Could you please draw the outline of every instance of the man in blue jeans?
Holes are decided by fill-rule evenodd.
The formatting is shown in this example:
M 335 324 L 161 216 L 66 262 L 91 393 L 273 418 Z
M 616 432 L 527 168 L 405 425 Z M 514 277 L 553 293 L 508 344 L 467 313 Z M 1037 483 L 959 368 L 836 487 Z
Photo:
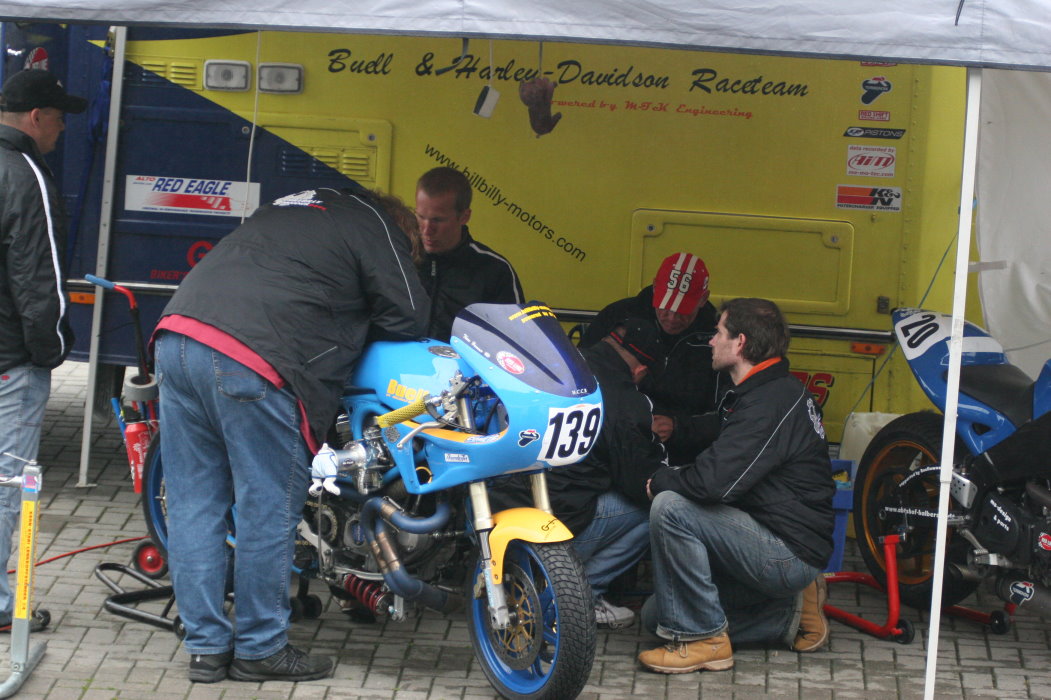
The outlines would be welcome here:
M 68 299 L 63 287 L 62 263 L 66 245 L 65 216 L 61 195 L 43 156 L 54 150 L 64 128 L 64 113 L 82 113 L 88 104 L 85 99 L 67 94 L 55 76 L 45 70 L 28 70 L 14 74 L 4 83 L 0 102 L 0 200 L 0 400 L 0 479 L 21 475 L 25 461 L 37 458 L 43 417 L 50 392 L 51 370 L 62 363 L 72 348 L 73 338 L 67 319 Z M 10 487 L 0 488 L 0 562 L 6 566 L 21 506 L 19 489 Z M 5 573 L 0 576 L 0 631 L 10 630 L 14 599 Z M 29 623 L 34 632 L 45 627 L 43 611 L 36 611 Z
M 728 372 L 734 385 L 719 402 L 721 425 L 718 438 L 689 465 L 660 469 L 647 486 L 654 497 L 650 518 L 654 594 L 643 607 L 643 625 L 667 643 L 638 655 L 639 662 L 649 670 L 668 674 L 730 669 L 734 663 L 731 643 L 782 641 L 797 652 L 815 652 L 828 642 L 828 625 L 822 610 L 826 594 L 822 572 L 832 552 L 834 486 L 823 426 L 811 394 L 788 372 L 788 326 L 775 303 L 761 299 L 733 299 L 723 304 L 715 336 L 711 340 L 714 369 Z
M 154 342 L 163 423 L 162 452 L 166 485 L 170 570 L 190 659 L 189 678 L 195 682 L 216 682 L 228 677 L 243 681 L 299 681 L 325 678 L 333 671 L 333 659 L 307 654 L 288 643 L 289 589 L 295 527 L 300 519 L 310 480 L 310 463 L 338 410 L 341 390 L 361 354 L 369 330 L 392 337 L 420 337 L 425 331 L 430 303 L 413 269 L 408 238 L 395 222 L 415 220 L 395 199 L 353 185 L 340 190 L 320 189 L 289 195 L 261 208 L 194 267 L 165 308 Z M 223 607 L 231 555 L 234 593 L 233 624 Z M 236 501 L 236 550 L 227 547 L 227 512 Z
M 598 626 L 617 629 L 633 623 L 634 614 L 630 609 L 609 603 L 604 595 L 613 579 L 636 564 L 649 548 L 649 502 L 645 484 L 657 469 L 666 465 L 664 448 L 652 430 L 652 403 L 635 386 L 651 371 L 659 371 L 666 357 L 658 328 L 653 320 L 627 319 L 616 325 L 602 341 L 581 352 L 597 378 L 603 395 L 603 422 L 596 444 L 583 461 L 546 472 L 553 513 L 575 534 L 572 544 L 582 561 L 592 589 Z M 531 504 L 531 491 L 525 479 L 513 479 L 509 485 L 497 485 L 490 494 L 496 502 L 509 506 Z

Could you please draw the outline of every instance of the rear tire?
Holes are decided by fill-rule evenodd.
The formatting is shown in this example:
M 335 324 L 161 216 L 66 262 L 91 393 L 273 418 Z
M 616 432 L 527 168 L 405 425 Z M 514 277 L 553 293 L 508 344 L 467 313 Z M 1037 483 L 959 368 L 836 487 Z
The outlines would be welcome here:
M 867 568 L 881 584 L 886 585 L 886 573 L 883 546 L 879 538 L 884 535 L 905 533 L 905 539 L 897 545 L 898 578 L 901 602 L 917 608 L 929 610 L 932 596 L 936 523 L 926 518 L 882 511 L 886 506 L 937 512 L 940 488 L 937 471 L 913 478 L 903 486 L 902 482 L 919 468 L 940 463 L 943 419 L 939 413 L 922 412 L 902 416 L 888 423 L 870 442 L 859 465 L 854 488 L 854 519 L 858 546 Z M 977 582 L 963 579 L 958 567 L 965 566 L 969 545 L 950 528 L 947 537 L 948 560 L 943 581 L 942 606 L 954 605 L 977 589 Z M 956 455 L 967 454 L 966 447 L 957 439 Z
M 168 538 L 166 519 L 166 506 L 163 469 L 161 454 L 161 434 L 158 430 L 150 441 L 143 468 L 141 500 L 145 522 L 151 539 L 165 561 L 168 560 L 167 542 Z

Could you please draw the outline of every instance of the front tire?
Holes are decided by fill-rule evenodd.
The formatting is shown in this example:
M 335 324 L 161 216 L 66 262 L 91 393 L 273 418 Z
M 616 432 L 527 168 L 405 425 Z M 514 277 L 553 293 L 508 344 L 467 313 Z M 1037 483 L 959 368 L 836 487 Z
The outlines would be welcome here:
M 931 602 L 936 529 L 936 521 L 904 513 L 886 513 L 885 508 L 930 512 L 938 510 L 940 487 L 937 470 L 908 479 L 920 468 L 939 464 L 944 419 L 940 414 L 921 412 L 902 416 L 888 423 L 870 442 L 859 465 L 854 488 L 854 519 L 859 550 L 868 569 L 881 584 L 886 585 L 886 565 L 880 537 L 889 534 L 905 534 L 904 539 L 898 544 L 896 553 L 901 602 L 917 608 L 929 609 Z M 943 583 L 942 606 L 949 606 L 963 600 L 977 588 L 977 582 L 963 579 L 959 570 L 966 565 L 968 544 L 950 528 L 947 537 L 948 560 Z M 967 449 L 957 440 L 956 455 L 964 455 Z
M 512 624 L 505 630 L 493 629 L 490 623 L 487 598 L 480 565 L 476 565 L 468 587 L 468 625 L 475 654 L 492 685 L 503 697 L 515 700 L 560 700 L 577 697 L 588 679 L 594 658 L 597 634 L 591 590 L 579 559 L 568 542 L 538 544 L 514 540 L 508 547 L 504 562 L 503 583 Z

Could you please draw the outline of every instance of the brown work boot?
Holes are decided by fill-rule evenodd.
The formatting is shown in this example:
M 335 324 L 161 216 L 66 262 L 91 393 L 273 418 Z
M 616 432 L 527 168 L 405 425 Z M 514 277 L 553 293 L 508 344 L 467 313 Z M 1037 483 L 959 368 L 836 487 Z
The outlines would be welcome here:
M 663 646 L 638 654 L 638 660 L 647 669 L 658 673 L 673 674 L 687 673 L 701 670 L 718 671 L 730 669 L 734 665 L 732 648 L 728 635 L 724 632 L 716 636 L 689 642 L 668 642 Z
M 823 607 L 827 599 L 827 584 L 823 575 L 819 575 L 815 580 L 803 590 L 803 605 L 800 620 L 799 629 L 792 646 L 793 650 L 802 653 L 817 652 L 827 644 L 829 636 L 829 628 L 828 621 L 823 611 Z

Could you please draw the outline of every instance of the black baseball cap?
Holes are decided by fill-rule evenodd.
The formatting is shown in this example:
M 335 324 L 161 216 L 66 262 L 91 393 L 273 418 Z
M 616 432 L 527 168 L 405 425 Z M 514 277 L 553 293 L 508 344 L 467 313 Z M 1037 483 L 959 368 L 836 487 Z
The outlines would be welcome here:
M 660 371 L 664 367 L 666 360 L 666 352 L 659 328 L 654 321 L 638 318 L 629 318 L 618 323 L 610 333 L 611 337 L 621 346 L 652 371 Z M 617 331 L 623 326 L 623 335 Z
M 39 108 L 55 108 L 64 112 L 78 114 L 87 108 L 87 100 L 67 93 L 58 78 L 47 70 L 31 69 L 16 73 L 5 81 L 0 92 L 0 108 L 7 112 L 26 112 Z

